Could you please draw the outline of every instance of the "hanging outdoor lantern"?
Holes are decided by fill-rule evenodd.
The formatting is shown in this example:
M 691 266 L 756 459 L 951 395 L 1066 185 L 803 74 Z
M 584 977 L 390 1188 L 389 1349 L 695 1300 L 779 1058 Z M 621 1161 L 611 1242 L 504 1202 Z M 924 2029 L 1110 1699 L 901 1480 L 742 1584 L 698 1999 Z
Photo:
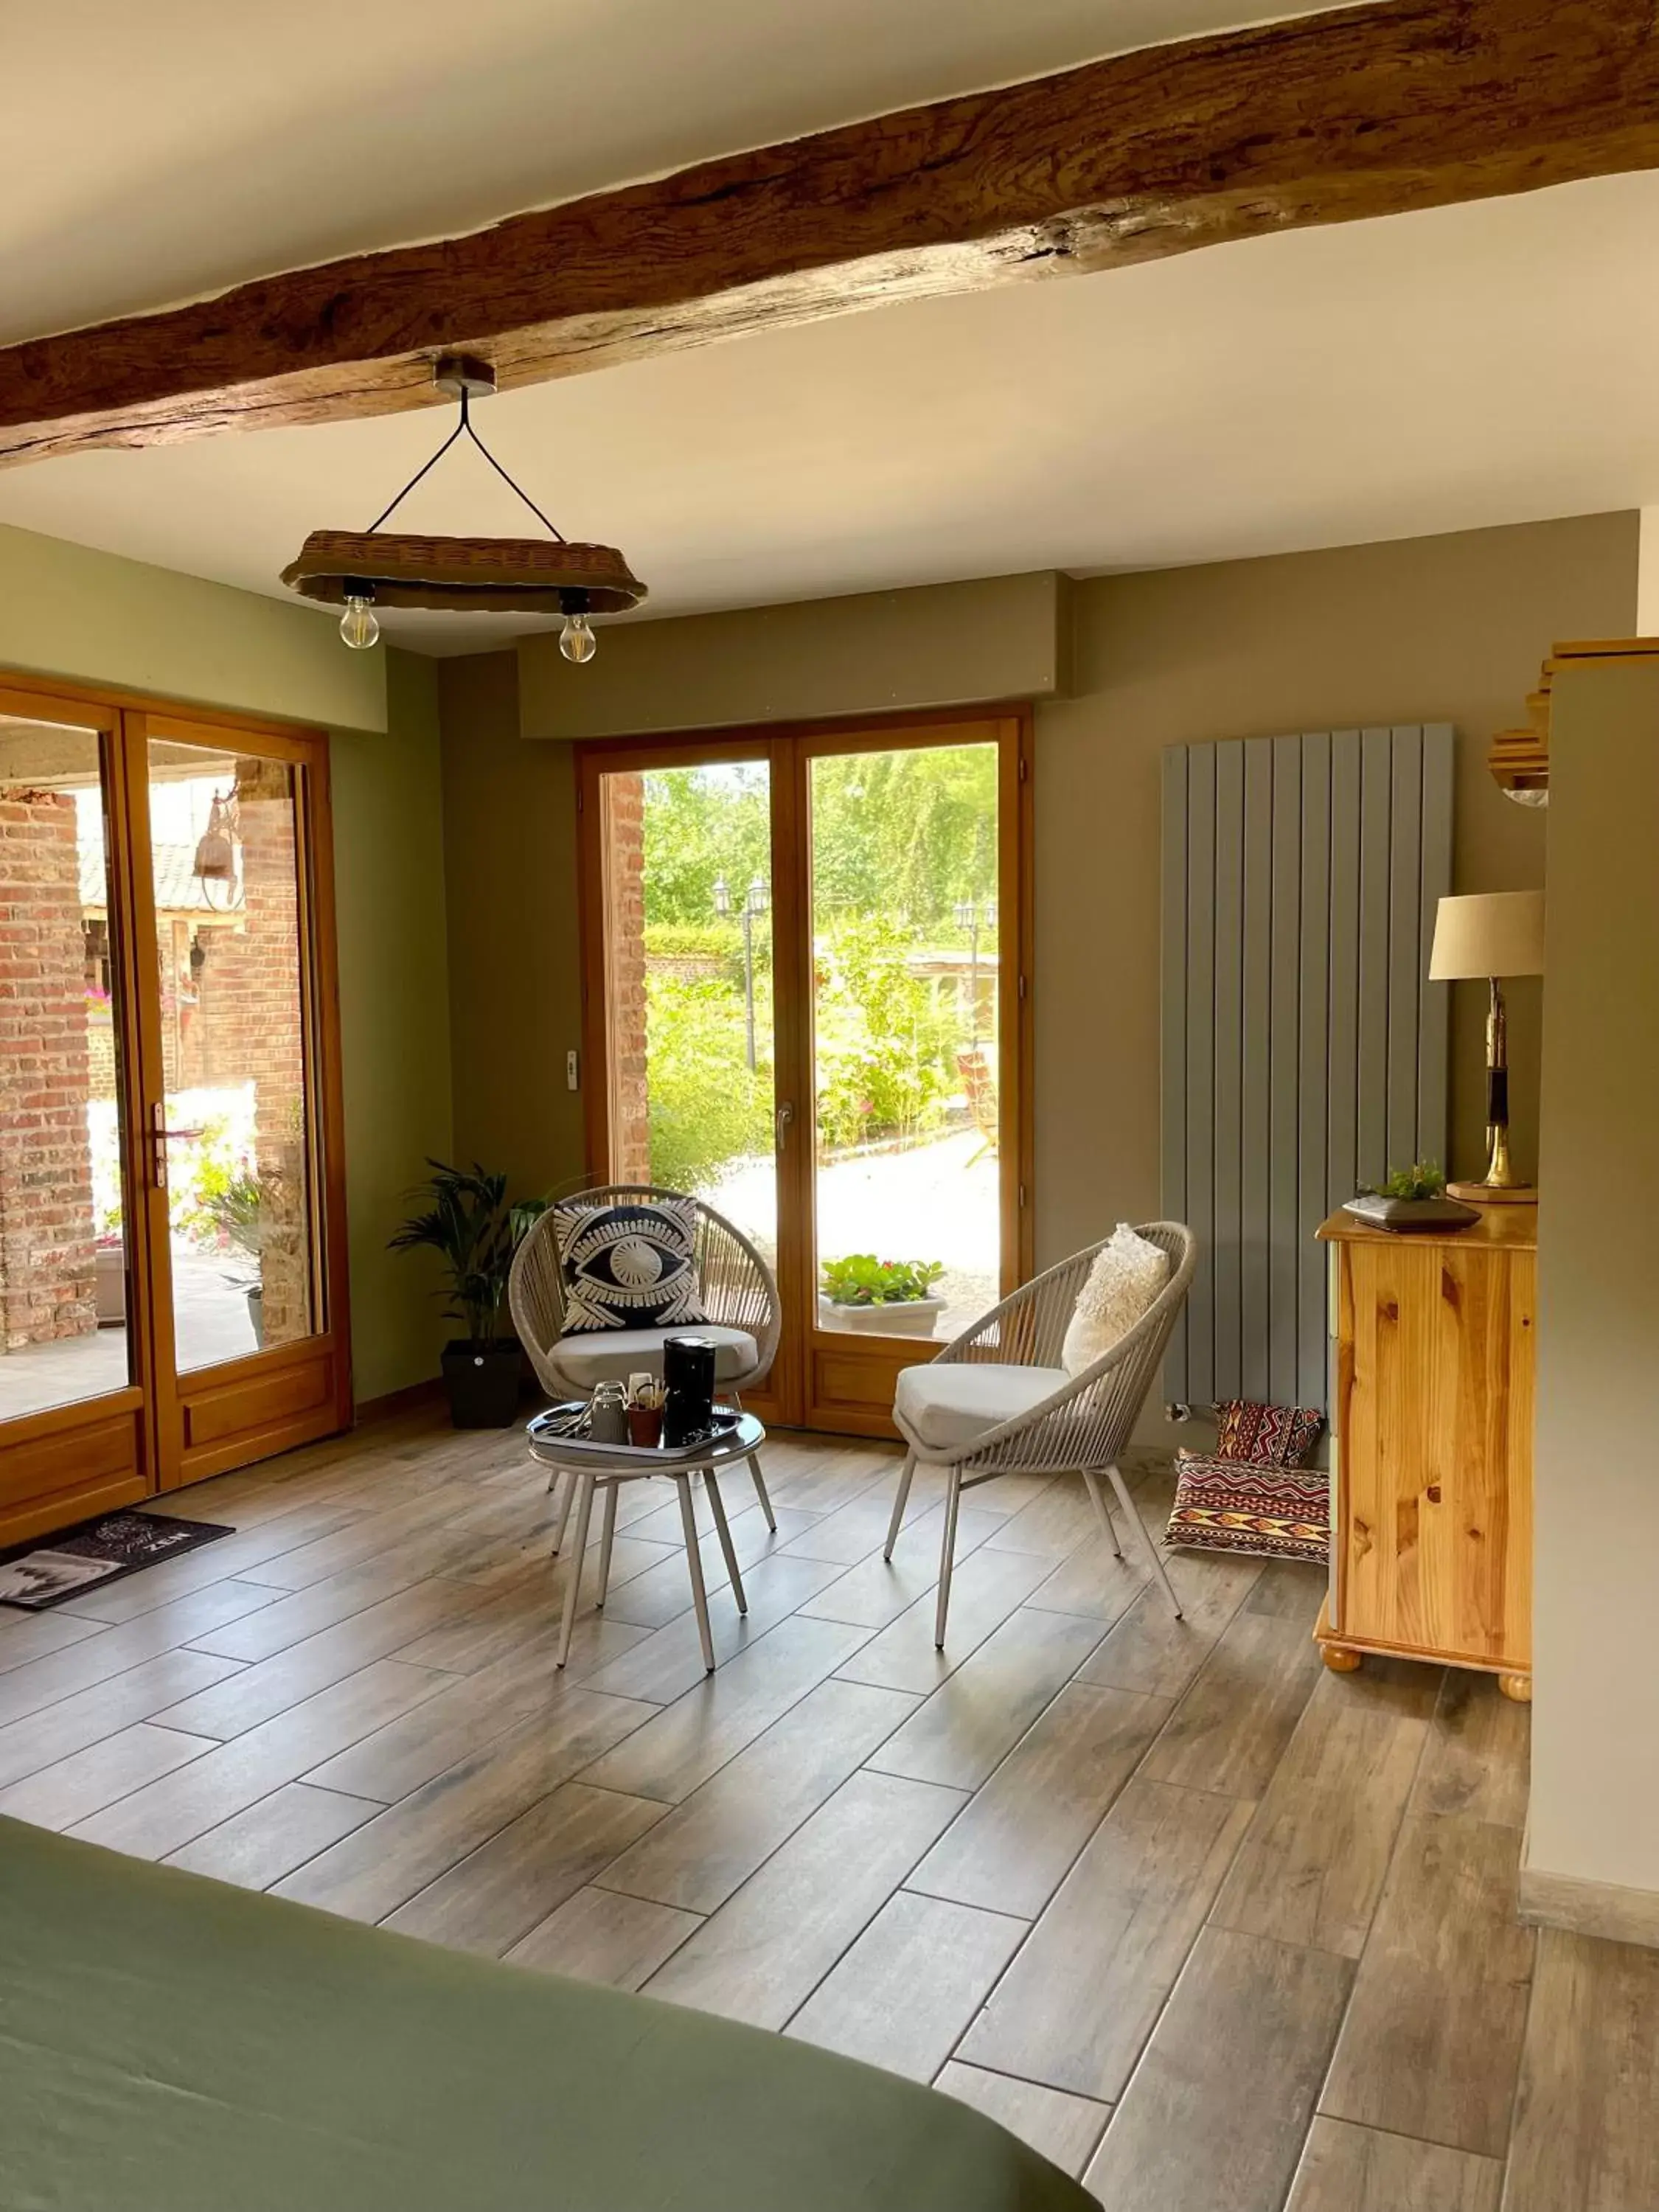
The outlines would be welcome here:
M 365 533 L 313 531 L 281 580 L 302 597 L 344 608 L 339 629 L 345 644 L 359 650 L 373 646 L 380 635 L 376 606 L 410 607 L 459 612 L 560 613 L 564 617 L 560 647 L 566 659 L 580 665 L 598 650 L 589 616 L 630 610 L 647 595 L 615 547 L 568 543 L 485 447 L 470 422 L 471 400 L 495 392 L 495 371 L 487 364 L 468 357 L 445 357 L 434 367 L 434 384 L 459 400 L 460 418 L 454 430 Z M 466 436 L 550 533 L 551 541 L 475 537 L 425 537 L 380 532 L 382 524 L 461 436 Z
M 236 902 L 236 866 L 234 834 L 239 825 L 235 792 L 222 799 L 216 791 L 211 800 L 208 825 L 196 847 L 191 873 L 202 884 L 204 901 L 211 909 L 228 910 Z M 209 887 L 216 884 L 223 887 L 224 896 L 216 901 Z

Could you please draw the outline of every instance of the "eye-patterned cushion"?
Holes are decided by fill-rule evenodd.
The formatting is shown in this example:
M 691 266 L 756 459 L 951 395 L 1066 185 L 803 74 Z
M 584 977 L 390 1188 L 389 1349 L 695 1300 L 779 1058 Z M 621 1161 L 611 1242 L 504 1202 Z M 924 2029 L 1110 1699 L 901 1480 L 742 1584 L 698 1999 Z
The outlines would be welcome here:
M 565 1281 L 565 1334 L 687 1326 L 706 1321 L 695 1261 L 696 1209 L 691 1204 L 670 1201 L 639 1201 L 567 1210 L 561 1222 L 561 1257 Z

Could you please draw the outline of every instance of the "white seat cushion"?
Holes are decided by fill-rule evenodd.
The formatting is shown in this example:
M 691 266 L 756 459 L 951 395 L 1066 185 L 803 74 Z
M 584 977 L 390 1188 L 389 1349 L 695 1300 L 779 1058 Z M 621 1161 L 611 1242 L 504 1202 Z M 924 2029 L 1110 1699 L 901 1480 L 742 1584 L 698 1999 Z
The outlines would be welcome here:
M 907 1431 L 928 1450 L 957 1453 L 1005 1421 L 1027 1412 L 1071 1381 L 1064 1369 L 969 1362 L 911 1366 L 900 1372 L 896 1390 L 896 1412 Z
M 561 1338 L 553 1348 L 552 1362 L 574 1387 L 585 1391 L 601 1380 L 626 1380 L 634 1371 L 661 1372 L 663 1344 L 668 1336 L 692 1334 L 712 1340 L 716 1347 L 716 1381 L 724 1382 L 751 1373 L 760 1358 L 756 1340 L 746 1332 L 720 1325 L 701 1323 L 693 1328 L 590 1331 Z

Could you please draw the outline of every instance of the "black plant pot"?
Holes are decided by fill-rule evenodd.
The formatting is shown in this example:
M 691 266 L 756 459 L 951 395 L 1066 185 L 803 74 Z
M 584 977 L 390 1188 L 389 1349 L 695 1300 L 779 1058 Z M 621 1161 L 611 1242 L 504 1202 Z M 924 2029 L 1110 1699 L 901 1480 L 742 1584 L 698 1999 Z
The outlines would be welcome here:
M 517 1341 L 507 1338 L 489 1342 L 473 1340 L 453 1340 L 443 1350 L 441 1364 L 450 1406 L 453 1425 L 459 1429 L 510 1427 L 516 1419 L 519 1401 L 521 1355 Z

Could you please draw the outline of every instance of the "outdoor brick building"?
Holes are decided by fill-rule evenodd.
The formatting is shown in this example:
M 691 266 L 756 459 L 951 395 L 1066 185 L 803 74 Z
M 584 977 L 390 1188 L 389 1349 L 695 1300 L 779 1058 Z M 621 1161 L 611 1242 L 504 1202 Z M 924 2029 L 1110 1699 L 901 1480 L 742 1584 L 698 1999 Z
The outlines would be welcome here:
M 304 1062 L 299 987 L 300 954 L 297 856 L 289 769 L 279 762 L 242 757 L 234 765 L 242 862 L 243 931 L 210 933 L 201 972 L 197 1013 L 208 1081 L 252 1081 L 255 1087 L 255 1168 L 261 1190 L 263 1320 L 266 1344 L 289 1342 L 310 1332 L 309 1265 L 305 1222 Z
M 113 1148 L 118 1067 L 104 850 L 94 823 L 78 811 L 74 788 L 36 788 L 20 781 L 0 793 L 0 1327 L 6 1352 L 90 1334 L 97 1328 L 95 1237 L 100 1225 L 120 1235 L 120 1188 L 112 1159 L 95 1169 L 100 1145 Z M 283 764 L 246 757 L 224 764 L 212 781 L 222 796 L 236 791 L 240 884 L 208 887 L 194 872 L 195 844 L 159 842 L 151 849 L 164 1084 L 173 1127 L 222 1120 L 234 1098 L 252 1087 L 252 1171 L 258 1182 L 264 1341 L 293 1341 L 313 1327 L 305 1209 L 306 1157 L 297 858 L 289 770 Z M 170 1149 L 176 1183 L 191 1171 L 189 1136 Z M 237 1299 L 235 1255 L 225 1253 L 226 1298 Z M 220 1266 L 210 1225 L 203 1256 Z
M 15 789 L 0 798 L 0 1301 L 7 1350 L 82 1334 L 94 1328 L 92 1178 L 87 1127 L 89 1073 L 87 986 L 75 800 L 69 793 Z

